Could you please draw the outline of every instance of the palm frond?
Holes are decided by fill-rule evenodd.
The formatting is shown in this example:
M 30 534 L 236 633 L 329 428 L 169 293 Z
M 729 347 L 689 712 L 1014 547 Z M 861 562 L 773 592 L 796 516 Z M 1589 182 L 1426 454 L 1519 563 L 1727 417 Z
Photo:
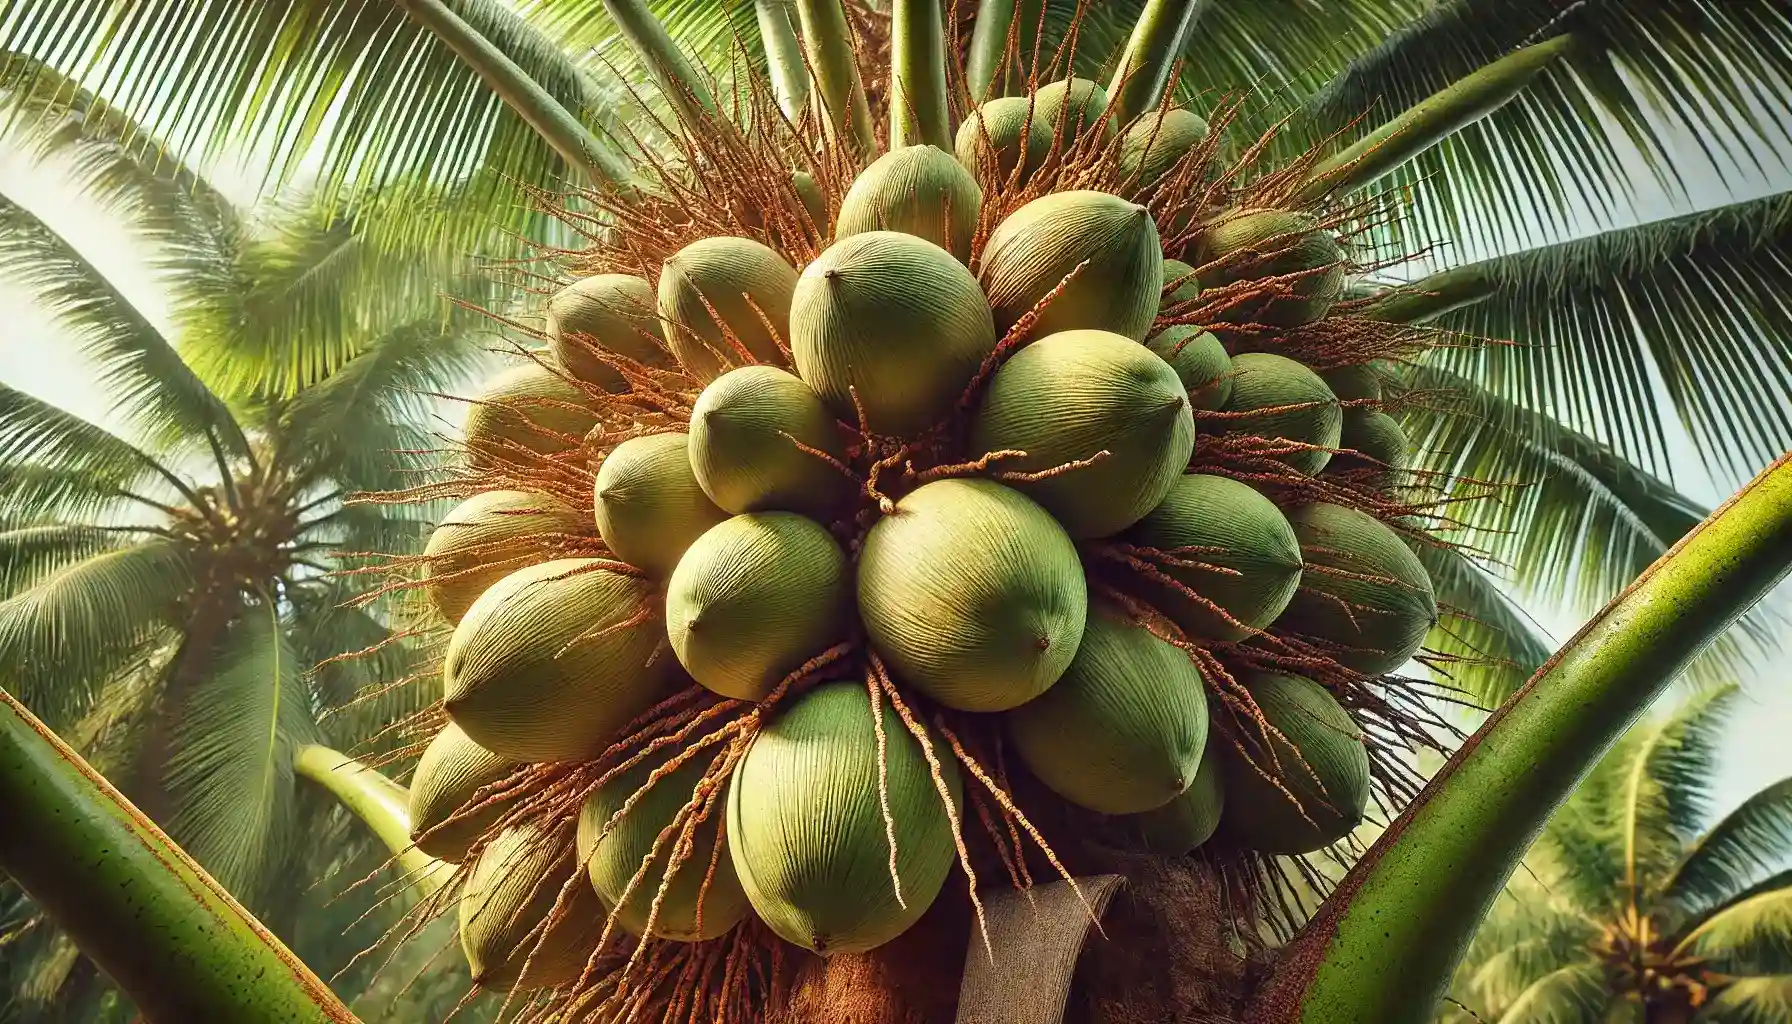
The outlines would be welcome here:
M 1756 792 L 1702 836 L 1692 846 L 1664 889 L 1664 895 L 1691 909 L 1707 907 L 1727 899 L 1761 875 L 1783 865 L 1792 846 L 1792 779 L 1785 779 Z
M 1606 1013 L 1611 997 L 1606 990 L 1603 967 L 1595 962 L 1570 964 L 1549 973 L 1536 981 L 1514 1000 L 1498 1020 L 1502 1024 L 1606 1024 Z
M 50 523 L 21 525 L 0 529 L 0 600 L 36 585 L 59 569 L 121 546 L 129 538 L 125 532 L 80 525 Z
M 1500 591 L 1491 570 L 1455 549 L 1422 544 L 1415 549 L 1430 576 L 1443 617 L 1427 639 L 1426 647 L 1451 661 L 1437 665 L 1434 670 L 1481 707 L 1495 708 L 1519 688 L 1549 656 L 1552 650 L 1520 608 Z
M 1558 970 L 1590 960 L 1590 942 L 1597 930 L 1585 919 L 1558 906 L 1558 901 L 1529 872 L 1520 872 L 1497 899 L 1477 933 L 1456 972 L 1451 993 L 1458 1002 L 1486 1018 L 1495 1019 L 1540 980 Z
M 157 480 L 191 498 L 193 494 L 182 479 L 155 457 L 84 419 L 22 391 L 0 384 L 0 467 L 8 472 L 8 485 L 0 495 L 0 515 L 38 519 L 62 518 L 81 511 L 102 508 L 146 483 Z
M 1792 970 L 1792 886 L 1761 892 L 1747 899 L 1735 902 L 1706 918 L 1688 934 L 1682 945 L 1697 955 L 1712 959 L 1720 970 L 1730 974 Z
M 1703 1010 L 1701 1017 L 1712 1024 L 1778 1024 L 1792 1018 L 1792 973 L 1777 974 L 1739 978 L 1723 988 Z
M 1656 891 L 1679 864 L 1680 853 L 1709 813 L 1711 781 L 1722 750 L 1727 714 L 1736 690 L 1735 686 L 1699 691 L 1675 708 L 1630 730 L 1607 758 L 1616 764 L 1601 765 L 1597 772 L 1612 771 L 1618 792 L 1621 840 L 1626 861 L 1629 898 L 1641 906 L 1644 893 Z

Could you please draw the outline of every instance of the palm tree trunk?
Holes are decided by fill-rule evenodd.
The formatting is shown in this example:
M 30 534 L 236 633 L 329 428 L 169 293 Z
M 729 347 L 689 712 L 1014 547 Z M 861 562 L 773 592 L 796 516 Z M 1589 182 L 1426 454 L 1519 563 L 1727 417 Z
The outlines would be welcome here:
M 229 584 L 204 578 L 199 583 L 199 601 L 185 623 L 180 645 L 167 670 L 167 680 L 149 711 L 149 721 L 126 780 L 125 791 L 134 804 L 155 823 L 166 827 L 173 809 L 165 780 L 165 770 L 173 754 L 175 729 L 192 692 L 212 668 L 215 652 L 225 630 L 241 609 Z

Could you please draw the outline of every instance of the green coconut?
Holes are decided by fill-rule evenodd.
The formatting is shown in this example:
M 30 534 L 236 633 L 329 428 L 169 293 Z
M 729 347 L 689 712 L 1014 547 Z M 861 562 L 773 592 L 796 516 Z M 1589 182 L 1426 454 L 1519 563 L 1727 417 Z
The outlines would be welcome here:
M 1404 430 L 1393 417 L 1377 410 L 1361 409 L 1346 409 L 1344 416 L 1340 445 L 1342 451 L 1328 465 L 1328 472 L 1363 471 L 1386 475 L 1389 471 L 1402 472 L 1411 467 L 1412 459 L 1409 440 Z
M 1158 570 L 1213 604 L 1241 625 L 1234 625 L 1204 604 L 1142 574 L 1135 576 L 1135 587 L 1194 640 L 1238 641 L 1275 622 L 1293 597 L 1302 579 L 1303 562 L 1299 542 L 1288 519 L 1268 498 L 1242 482 L 1214 475 L 1190 474 L 1181 477 L 1162 502 L 1124 536 L 1129 543 L 1167 553 L 1185 564 L 1155 565 Z
M 520 567 L 549 559 L 558 539 L 590 533 L 585 517 L 557 500 L 542 494 L 511 490 L 479 492 L 452 509 L 432 533 L 425 549 L 427 591 L 434 606 L 451 623 L 458 623 L 478 596 L 499 579 Z
M 972 274 L 948 252 L 927 240 L 894 231 L 870 231 L 836 242 L 803 271 L 791 308 L 792 346 L 797 372 L 842 420 L 857 423 L 852 391 L 855 387 L 871 430 L 882 435 L 912 436 L 943 420 L 997 343 L 990 312 Z
M 779 341 L 788 338 L 789 310 L 798 274 L 780 254 L 760 242 L 740 237 L 712 237 L 691 243 L 664 261 L 658 285 L 657 309 L 663 321 L 671 351 L 691 374 L 706 384 L 730 367 L 750 362 L 783 364 Z M 747 359 L 738 349 L 744 348 L 753 358 Z
M 585 392 L 570 380 L 538 363 L 530 362 L 505 370 L 489 380 L 470 406 L 463 426 L 463 441 L 476 468 L 516 462 L 521 450 L 548 456 L 576 448 L 598 421 Z
M 1159 309 L 1160 313 L 1176 305 L 1199 297 L 1201 287 L 1194 268 L 1183 261 L 1172 259 L 1165 259 L 1163 263 L 1162 276 L 1163 282 Z
M 792 171 L 791 178 L 792 187 L 819 235 L 826 237 L 829 227 L 829 222 L 826 196 L 813 175 L 806 171 Z
M 840 545 L 824 527 L 801 515 L 787 512 L 766 512 L 734 516 L 706 532 L 689 548 L 668 580 L 667 627 L 671 645 L 681 664 L 698 683 L 723 696 L 745 700 L 761 700 L 790 672 L 846 636 L 852 599 L 850 566 Z
M 1333 235 L 1321 229 L 1309 214 L 1277 210 L 1247 209 L 1228 212 L 1206 226 L 1195 247 L 1195 262 L 1202 267 L 1202 284 L 1210 289 L 1240 281 L 1310 272 L 1287 283 L 1276 295 L 1250 299 L 1231 308 L 1222 317 L 1228 322 L 1297 327 L 1323 318 L 1343 293 L 1347 274 L 1342 250 Z
M 1049 149 L 1053 135 L 1058 136 L 1057 150 L 1060 156 L 1077 146 L 1088 133 L 1099 130 L 1102 141 L 1112 140 L 1115 130 L 1113 118 L 1104 118 L 1109 100 L 1106 90 L 1096 82 L 1072 76 L 1046 85 L 1037 90 L 1034 123 L 1045 139 L 1045 147 Z
M 1017 352 L 994 374 L 971 427 L 970 442 L 972 452 L 1021 451 L 1027 455 L 1000 461 L 1001 470 L 1038 473 L 1083 460 L 1096 460 L 1060 474 L 1010 485 L 1043 505 L 1074 539 L 1109 536 L 1131 525 L 1157 505 L 1186 468 L 1194 447 L 1195 429 L 1188 397 L 1173 368 L 1150 350 L 1122 336 L 1098 330 L 1074 330 L 1043 337 Z
M 726 792 L 714 796 L 705 818 L 691 831 L 691 848 L 666 885 L 674 847 L 679 843 L 684 823 L 661 844 L 658 837 L 691 802 L 709 766 L 713 751 L 700 754 L 648 786 L 649 776 L 668 762 L 672 755 L 654 756 L 595 789 L 582 807 L 577 828 L 577 851 L 595 889 L 621 926 L 636 936 L 650 935 L 677 941 L 704 941 L 722 935 L 746 917 L 749 907 L 728 851 L 715 853 L 727 807 Z M 615 818 L 629 799 L 640 795 L 620 820 Z M 652 856 L 652 864 L 641 874 L 642 865 Z M 656 897 L 661 902 L 656 915 L 652 912 Z M 702 812 L 702 802 L 686 818 Z M 638 872 L 642 877 L 629 889 Z
M 983 479 L 949 479 L 928 483 L 908 494 L 867 533 L 859 554 L 857 588 L 860 614 L 872 644 L 902 680 L 949 707 L 970 711 L 1001 711 L 1026 703 L 1054 684 L 1075 655 L 1086 621 L 1087 589 L 1075 547 L 1061 526 L 1042 507 L 1011 488 Z
M 923 750 L 886 699 L 880 706 L 885 755 L 880 769 L 874 716 L 865 684 L 833 681 L 804 694 L 762 729 L 737 768 L 728 797 L 727 842 L 742 886 L 759 918 L 783 939 L 821 954 L 865 952 L 895 938 L 918 920 L 937 896 L 955 860 L 952 826 Z M 951 754 L 934 738 L 940 772 L 955 805 L 962 806 L 960 776 Z M 879 789 L 886 793 L 895 833 L 897 894 Z
M 617 730 L 664 695 L 669 658 L 654 656 L 664 638 L 664 624 L 650 582 L 602 567 L 599 559 L 560 559 L 518 570 L 496 583 L 477 600 L 453 632 L 445 655 L 445 710 L 474 742 L 506 758 L 533 762 L 578 759 L 600 751 L 614 739 Z
M 618 445 L 605 459 L 597 471 L 594 489 L 594 512 L 597 528 L 606 545 L 618 558 L 660 579 L 668 575 L 691 543 L 706 530 L 727 518 L 727 513 L 712 503 L 696 479 L 688 453 L 689 435 L 677 431 L 632 438 Z
M 920 145 L 893 150 L 873 162 L 855 179 L 844 197 L 836 226 L 836 239 L 871 231 L 897 231 L 923 238 L 951 252 L 960 262 L 968 262 L 979 219 L 983 194 L 972 174 L 946 152 L 934 146 Z
M 1020 184 L 1042 163 L 1050 144 L 1049 132 L 1041 130 L 1038 114 L 1029 96 L 995 98 L 983 104 L 966 119 L 957 132 L 954 145 L 956 160 L 975 176 L 981 167 L 988 168 L 984 173 L 995 180 L 1006 182 L 1013 173 L 1016 165 L 1026 161 L 1021 172 Z
M 1323 641 L 1327 653 L 1341 664 L 1368 677 L 1399 669 L 1419 648 L 1439 617 L 1433 587 L 1425 568 L 1408 545 L 1388 526 L 1361 511 L 1329 503 L 1315 503 L 1290 511 L 1287 516 L 1300 542 L 1307 567 L 1301 587 L 1278 624 L 1292 632 Z
M 613 393 L 629 391 L 629 383 L 619 371 L 592 349 L 596 347 L 650 367 L 671 368 L 674 364 L 656 310 L 656 296 L 653 287 L 642 278 L 618 274 L 598 274 L 577 281 L 554 294 L 548 301 L 545 328 L 556 364 L 570 376 Z
M 1121 138 L 1119 153 L 1119 167 L 1128 188 L 1140 193 L 1153 187 L 1191 151 L 1205 142 L 1209 134 L 1209 122 L 1192 112 L 1181 108 L 1173 108 L 1167 111 L 1152 111 L 1134 121 Z
M 430 743 L 419 760 L 410 785 L 408 805 L 411 822 L 411 839 L 418 849 L 431 856 L 457 864 L 462 863 L 474 841 L 485 833 L 503 813 L 509 801 L 490 802 L 475 813 L 448 824 L 450 817 L 474 800 L 480 789 L 505 779 L 517 766 L 517 762 L 492 753 L 471 740 L 457 724 L 449 722 Z
M 540 925 L 551 916 L 562 889 L 576 876 L 578 866 L 569 844 L 542 838 L 538 830 L 515 827 L 491 839 L 468 877 L 457 908 L 461 943 L 475 984 L 497 990 L 525 990 L 565 984 L 577 980 L 601 937 L 606 914 L 595 890 L 582 882 L 573 886 L 566 906 L 546 930 Z
M 1180 794 L 1162 806 L 1125 819 L 1124 824 L 1134 841 L 1144 849 L 1163 856 L 1182 857 L 1205 843 L 1217 830 L 1225 804 L 1224 788 L 1221 779 L 1221 756 L 1217 751 L 1226 741 L 1221 738 L 1209 740 L 1205 748 L 1193 782 Z
M 841 510 L 858 492 L 855 483 L 834 467 L 792 442 L 844 461 L 845 449 L 836 419 L 813 389 L 796 376 L 776 367 L 757 365 L 735 368 L 715 380 L 700 394 L 692 410 L 688 447 L 690 466 L 701 488 L 715 505 L 730 513 L 782 510 L 801 512 L 826 520 Z
M 1320 375 L 1327 385 L 1341 401 L 1379 401 L 1383 395 L 1381 371 L 1373 364 L 1356 364 L 1322 371 Z
M 1208 710 L 1202 677 L 1189 655 L 1112 608 L 1092 609 L 1075 658 L 1050 690 L 1005 715 L 1008 736 L 1022 761 L 1049 788 L 1072 803 L 1106 814 L 1132 814 L 1159 807 L 1180 795 L 1194 778 L 1208 735 Z
M 1343 839 L 1361 823 L 1370 792 L 1369 761 L 1361 730 L 1330 693 L 1313 681 L 1295 676 L 1261 673 L 1245 680 L 1252 698 L 1275 733 L 1266 741 L 1259 727 L 1248 721 L 1239 724 L 1246 753 L 1222 742 L 1221 774 L 1226 812 L 1219 825 L 1226 838 L 1243 847 L 1268 854 L 1295 855 L 1310 853 Z
M 1211 411 L 1223 408 L 1230 397 L 1233 377 L 1232 361 L 1220 340 L 1212 333 L 1191 325 L 1173 325 L 1148 340 L 1146 347 L 1170 365 L 1183 386 L 1194 410 Z
M 1110 194 L 1092 191 L 1050 193 L 1021 207 L 993 230 L 982 253 L 980 279 L 999 332 L 1005 332 L 1029 313 L 1076 271 L 1074 278 L 1040 310 L 1032 332 L 1037 337 L 1072 329 L 1104 330 L 1143 342 L 1155 318 L 1163 285 L 1163 260 L 1155 224 L 1146 208 Z
M 1314 475 L 1324 468 L 1341 438 L 1342 411 L 1334 394 L 1316 373 L 1292 359 L 1269 353 L 1243 353 L 1233 357 L 1232 389 L 1223 410 L 1234 413 L 1258 413 L 1227 420 L 1227 432 L 1314 446 L 1275 457 L 1299 472 Z

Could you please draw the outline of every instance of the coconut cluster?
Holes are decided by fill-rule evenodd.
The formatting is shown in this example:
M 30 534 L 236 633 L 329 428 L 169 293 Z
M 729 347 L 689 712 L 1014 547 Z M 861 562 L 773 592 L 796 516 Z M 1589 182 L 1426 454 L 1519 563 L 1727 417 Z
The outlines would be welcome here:
M 577 978 L 607 918 L 637 936 L 685 942 L 717 938 L 752 914 L 783 940 L 823 954 L 871 949 L 902 933 L 928 909 L 959 859 L 966 778 L 935 721 L 985 721 L 1026 769 L 1060 799 L 1117 820 L 1145 849 L 1180 856 L 1210 840 L 1265 854 L 1305 854 L 1343 839 L 1362 819 L 1371 785 L 1363 734 L 1326 680 L 1391 672 L 1411 658 L 1438 617 L 1430 581 L 1408 544 L 1376 516 L 1202 464 L 1197 435 L 1239 438 L 1291 480 L 1343 473 L 1391 489 L 1407 463 L 1406 438 L 1380 407 L 1382 372 L 1368 364 L 1314 370 L 1282 354 L 1229 340 L 1229 324 L 1295 328 L 1324 318 L 1342 293 L 1346 260 L 1337 240 L 1304 212 L 1247 208 L 1209 218 L 1167 259 L 1163 231 L 1139 195 L 1207 137 L 1205 121 L 1176 108 L 1112 127 L 1099 86 L 1076 79 L 985 104 L 962 126 L 955 154 L 924 145 L 891 151 L 867 166 L 840 198 L 828 245 L 805 267 L 749 237 L 701 238 L 663 259 L 656 280 L 612 273 L 585 277 L 547 304 L 548 351 L 490 382 L 465 424 L 473 466 L 576 450 L 605 416 L 596 399 L 669 375 L 693 382 L 687 423 L 644 422 L 600 455 L 588 514 L 544 493 L 497 489 L 468 498 L 430 539 L 430 596 L 453 628 L 443 674 L 447 725 L 422 757 L 411 797 L 418 846 L 449 861 L 479 854 L 460 907 L 463 946 L 483 985 L 549 985 Z M 521 827 L 490 836 L 506 805 L 485 795 L 523 764 L 596 760 L 692 683 L 739 707 L 763 708 L 726 778 L 675 732 L 647 744 L 585 798 L 573 850 L 532 842 Z M 1047 192 L 989 219 L 980 179 L 1025 183 L 1081 132 L 1108 132 L 1129 186 Z M 1281 636 L 1324 674 L 1237 668 L 1228 654 Z M 542 899 L 582 871 L 591 884 L 541 935 Z M 1249 296 L 1206 324 L 1177 315 L 1226 288 Z M 553 539 L 594 530 L 607 555 L 556 557 Z

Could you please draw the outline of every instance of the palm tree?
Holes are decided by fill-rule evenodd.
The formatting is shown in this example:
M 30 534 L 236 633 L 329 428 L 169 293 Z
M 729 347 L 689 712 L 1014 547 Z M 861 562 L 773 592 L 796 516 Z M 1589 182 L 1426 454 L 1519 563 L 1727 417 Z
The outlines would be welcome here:
M 1792 778 L 1769 785 L 1706 828 L 1725 720 L 1735 707 L 1734 687 L 1704 692 L 1625 735 L 1547 826 L 1516 879 L 1481 930 L 1456 976 L 1452 1006 L 1439 1020 L 1453 1024 L 1476 1020 L 1510 1024 L 1703 1021 L 1751 1024 L 1785 1020 L 1792 1011 L 1792 873 L 1785 870 L 1792 843 Z

